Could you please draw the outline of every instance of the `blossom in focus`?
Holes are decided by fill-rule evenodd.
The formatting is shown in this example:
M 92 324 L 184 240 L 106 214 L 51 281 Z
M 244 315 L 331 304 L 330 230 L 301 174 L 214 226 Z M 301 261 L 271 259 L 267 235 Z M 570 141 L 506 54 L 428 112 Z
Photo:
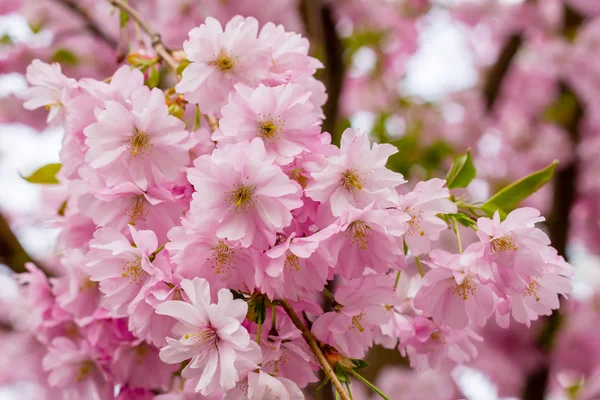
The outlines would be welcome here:
M 173 300 L 162 303 L 156 309 L 156 313 L 170 316 L 178 320 L 172 331 L 173 337 L 167 337 L 167 346 L 161 349 L 160 357 L 164 362 L 172 364 L 190 360 L 189 364 L 182 370 L 182 376 L 187 379 L 198 378 L 196 391 L 206 395 L 219 388 L 227 390 L 232 389 L 238 381 L 243 380 L 248 372 L 256 368 L 261 359 L 260 350 L 257 344 L 251 341 L 248 332 L 241 324 L 247 313 L 247 304 L 242 300 L 235 300 L 228 289 L 219 290 L 217 303 L 212 303 L 209 284 L 205 279 L 196 277 L 192 280 L 182 280 L 181 286 L 190 301 Z

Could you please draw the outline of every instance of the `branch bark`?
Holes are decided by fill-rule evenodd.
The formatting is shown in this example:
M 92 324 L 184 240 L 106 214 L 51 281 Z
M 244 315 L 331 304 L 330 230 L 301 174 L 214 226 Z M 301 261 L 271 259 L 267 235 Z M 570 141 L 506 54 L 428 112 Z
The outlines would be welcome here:
M 73 0 L 54 0 L 56 1 L 72 11 L 72 12 L 76 14 L 84 21 L 86 30 L 87 30 L 93 35 L 104 41 L 108 45 L 112 48 L 117 48 L 117 41 L 106 33 L 100 29 L 98 25 L 88 13 L 85 9 L 81 8 L 77 2 Z
M 4 263 L 16 273 L 21 273 L 26 272 L 25 263 L 34 261 L 24 249 L 12 231 L 7 221 L 0 214 L 0 262 Z
M 302 335 L 314 354 L 321 366 L 323 371 L 335 388 L 342 400 L 350 400 L 350 398 L 323 353 L 319 345 L 317 340 L 314 336 L 308 329 L 293 309 L 286 300 L 282 300 L 281 305 L 297 328 L 302 332 Z
M 502 84 L 509 70 L 513 60 L 521 47 L 523 42 L 522 34 L 515 34 L 510 36 L 502 49 L 496 62 L 489 72 L 483 91 L 488 112 L 492 110 L 499 95 Z

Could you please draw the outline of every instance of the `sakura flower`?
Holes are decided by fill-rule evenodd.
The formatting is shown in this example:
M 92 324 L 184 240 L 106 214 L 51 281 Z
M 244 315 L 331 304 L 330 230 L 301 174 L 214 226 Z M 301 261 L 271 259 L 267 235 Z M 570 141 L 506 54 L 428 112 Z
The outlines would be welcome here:
M 327 312 L 319 316 L 313 324 L 311 331 L 318 339 L 337 348 L 340 352 L 349 357 L 356 358 L 362 358 L 373 341 L 372 329 L 377 326 L 386 323 L 388 318 L 384 306 L 394 301 L 393 282 L 387 276 L 373 275 L 345 282 L 337 288 L 334 297 L 337 305 L 334 312 Z
M 194 216 L 189 216 L 182 221 L 183 226 L 173 228 L 169 233 L 170 242 L 166 246 L 173 261 L 177 266 L 176 272 L 184 278 L 191 279 L 197 276 L 201 276 L 209 282 L 212 294 L 216 295 L 219 290 L 225 288 L 243 291 L 250 293 L 254 291 L 254 276 L 256 255 L 254 250 L 250 248 L 243 248 L 238 242 L 216 237 L 214 233 L 218 225 L 210 222 L 200 222 L 196 224 L 188 218 Z
M 193 195 L 190 212 L 200 221 L 217 221 L 216 236 L 222 239 L 239 240 L 243 247 L 253 246 L 264 249 L 275 243 L 276 232 L 289 225 L 292 219 L 291 211 L 302 206 L 300 186 L 284 174 L 267 156 L 263 142 L 256 137 L 251 143 L 243 142 L 217 149 L 209 156 L 202 156 L 195 160 L 194 167 L 188 170 L 188 178 L 197 190 Z
M 152 253 L 159 248 L 157 239 L 154 233 L 150 231 L 138 231 L 130 225 L 130 231 L 134 246 L 129 241 L 123 234 L 112 228 L 101 228 L 94 234 L 94 238 L 90 244 L 90 250 L 87 255 L 87 265 L 89 269 L 91 280 L 99 282 L 100 291 L 105 295 L 102 300 L 103 305 L 116 317 L 124 317 L 132 313 L 138 303 L 144 299 L 144 289 L 171 276 L 170 266 L 163 252 L 159 252 L 156 256 Z
M 93 314 L 100 302 L 101 293 L 98 288 L 98 283 L 91 280 L 89 271 L 85 266 L 85 254 L 78 249 L 72 249 L 64 255 L 61 260 L 61 264 L 66 267 L 66 274 L 57 278 L 51 278 L 53 284 L 52 291 L 56 299 L 58 305 L 65 310 L 73 314 L 74 318 L 80 318 L 87 317 Z
M 295 383 L 287 378 L 275 377 L 261 370 L 257 372 L 250 372 L 246 380 L 237 384 L 236 387 L 229 391 L 225 395 L 224 400 L 304 400 L 305 396 Z
M 133 182 L 145 191 L 153 182 L 173 181 L 184 171 L 190 161 L 188 151 L 193 143 L 189 141 L 189 135 L 182 120 L 170 115 L 161 90 L 142 87 L 131 95 L 132 111 L 117 101 L 109 100 L 104 102 L 104 109 L 96 108 L 97 121 L 83 130 L 86 137 L 85 143 L 89 148 L 84 158 L 91 167 L 100 171 L 108 186 L 114 186 L 127 182 Z
M 184 42 L 183 46 L 187 59 L 192 62 L 184 69 L 181 81 L 176 86 L 177 91 L 185 95 L 187 101 L 198 105 L 203 112 L 219 116 L 221 108 L 226 103 L 229 92 L 233 90 L 235 83 L 241 83 L 251 86 L 255 86 L 268 76 L 270 64 L 270 55 L 268 50 L 258 38 L 258 21 L 252 17 L 246 18 L 237 15 L 227 23 L 224 29 L 216 19 L 208 17 L 203 25 L 190 31 L 188 40 Z
M 163 363 L 160 359 L 158 349 L 140 340 L 120 344 L 114 354 L 111 363 L 111 370 L 119 383 L 133 387 L 140 388 L 162 390 L 168 390 L 171 375 L 178 369 L 178 366 Z
M 422 310 L 424 316 L 432 317 L 438 325 L 446 325 L 450 328 L 459 330 L 464 328 L 472 322 L 483 326 L 494 310 L 494 295 L 491 288 L 481 283 L 477 276 L 466 273 L 464 267 L 460 265 L 460 254 L 452 254 L 438 249 L 430 251 L 431 262 L 426 263 L 433 268 L 426 273 L 422 281 L 423 285 L 414 299 L 415 308 Z
M 77 83 L 74 79 L 68 78 L 62 74 L 60 64 L 56 63 L 48 64 L 36 59 L 27 68 L 27 72 L 26 76 L 28 81 L 32 85 L 23 96 L 26 100 L 23 105 L 27 110 L 33 110 L 42 107 L 47 107 L 50 111 L 47 118 L 48 123 L 52 121 L 61 111 L 63 106 L 73 94 L 77 87 Z
M 43 360 L 43 368 L 49 372 L 48 379 L 50 386 L 60 388 L 65 399 L 83 399 L 104 400 L 113 399 L 113 384 L 109 382 L 105 373 L 91 354 L 89 346 L 84 342 L 77 343 L 65 337 L 60 337 L 53 340 L 48 353 Z
M 310 171 L 313 178 L 308 184 L 305 190 L 306 195 L 317 201 L 330 205 L 333 216 L 339 216 L 344 211 L 347 205 L 362 208 L 374 202 L 381 207 L 393 205 L 397 198 L 395 188 L 406 181 L 401 174 L 393 172 L 385 167 L 389 157 L 398 151 L 393 145 L 374 143 L 371 148 L 368 133 L 346 129 L 342 135 L 340 152 L 338 156 L 329 157 L 327 167 L 323 170 Z
M 172 300 L 160 304 L 155 311 L 159 314 L 168 315 L 180 321 L 174 326 L 172 333 L 179 339 L 167 337 L 168 346 L 161 348 L 160 357 L 164 362 L 172 364 L 192 359 L 182 372 L 183 378 L 200 378 L 195 390 L 205 396 L 220 387 L 226 390 L 234 388 L 237 382 L 244 379 L 249 371 L 255 369 L 260 361 L 260 350 L 257 344 L 251 341 L 248 332 L 241 324 L 247 314 L 247 304 L 242 300 L 235 300 L 228 289 L 221 289 L 218 294 L 218 303 L 211 303 L 210 287 L 206 280 L 197 277 L 192 280 L 182 280 L 181 285 L 190 302 Z
M 251 141 L 257 137 L 263 140 L 267 153 L 274 155 L 277 163 L 282 165 L 290 163 L 296 155 L 304 151 L 308 151 L 312 142 L 319 141 L 317 137 L 320 132 L 320 121 L 314 110 L 314 106 L 309 102 L 310 92 L 299 85 L 289 84 L 270 88 L 260 84 L 256 90 L 239 84 L 235 86 L 236 91 L 231 95 L 228 104 L 222 108 L 223 117 L 219 120 L 219 128 L 213 135 L 213 140 L 218 141 L 219 145 L 244 141 Z
M 469 328 L 461 330 L 453 330 L 439 326 L 429 319 L 422 316 L 406 317 L 400 335 L 400 343 L 399 348 L 402 354 L 409 356 L 411 367 L 421 370 L 439 367 L 446 359 L 459 363 L 464 363 L 477 356 L 477 349 L 472 340 L 482 341 L 483 339 Z
M 386 273 L 391 268 L 396 268 L 402 263 L 403 255 L 401 238 L 403 234 L 408 216 L 399 212 L 392 215 L 390 210 L 376 210 L 372 204 L 364 209 L 357 209 L 349 205 L 336 222 L 337 230 L 326 242 L 326 247 L 336 266 L 336 272 L 347 278 L 357 278 L 361 276 L 367 267 L 381 273 Z
M 436 215 L 440 213 L 456 213 L 457 207 L 453 202 L 449 200 L 449 190 L 444 187 L 446 181 L 436 178 L 430 180 L 417 183 L 413 191 L 401 196 L 399 203 L 399 208 L 409 215 L 408 228 L 405 237 L 406 243 L 412 254 L 417 256 L 421 254 L 426 253 L 431 249 L 431 243 L 439 238 L 440 232 L 448 228 L 447 224 Z
M 262 293 L 266 294 L 271 299 L 285 298 L 297 300 L 301 292 L 313 292 L 322 290 L 330 273 L 330 267 L 333 265 L 326 251 L 318 251 L 319 245 L 333 234 L 336 227 L 332 226 L 310 236 L 297 238 L 294 231 L 286 240 L 284 236 L 280 236 L 281 243 L 277 243 L 271 248 L 265 252 L 256 268 L 255 280 Z

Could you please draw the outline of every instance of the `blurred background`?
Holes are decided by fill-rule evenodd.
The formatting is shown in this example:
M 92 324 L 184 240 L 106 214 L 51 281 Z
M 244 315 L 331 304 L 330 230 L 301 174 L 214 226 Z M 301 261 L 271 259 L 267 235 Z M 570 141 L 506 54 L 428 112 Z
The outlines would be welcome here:
M 255 16 L 261 23 L 272 21 L 304 34 L 311 40 L 311 53 L 326 65 L 318 74 L 329 92 L 324 128 L 338 143 L 342 130 L 348 126 L 370 131 L 374 141 L 392 143 L 400 149 L 388 165 L 412 181 L 444 175 L 454 157 L 470 148 L 479 175 L 462 194 L 473 203 L 483 201 L 507 184 L 560 160 L 554 180 L 525 202 L 540 209 L 548 220 L 544 227 L 556 248 L 577 268 L 573 297 L 564 303 L 559 314 L 537 322 L 530 330 L 514 325 L 506 331 L 486 326 L 479 357 L 469 364 L 418 374 L 408 368 L 399 353 L 375 347 L 364 375 L 395 399 L 599 399 L 600 378 L 600 341 L 596 339 L 600 324 L 600 174 L 600 118 L 596 107 L 600 107 L 600 0 L 283 0 L 263 5 L 260 1 L 174 0 L 131 1 L 155 26 L 171 49 L 179 49 L 189 30 L 211 15 L 224 22 L 236 14 Z M 25 317 L 18 314 L 19 293 L 11 270 L 22 270 L 21 244 L 28 257 L 53 265 L 60 226 L 59 211 L 66 192 L 60 185 L 34 185 L 22 179 L 47 163 L 59 162 L 62 135 L 61 128 L 46 125 L 46 110 L 24 111 L 20 97 L 26 88 L 25 69 L 32 59 L 60 62 L 67 77 L 105 79 L 123 59 L 118 18 L 109 5 L 99 0 L 0 0 L 0 263 L 0 303 L 0 333 L 0 399 L 36 398 L 36 373 L 11 367 L 26 364 L 27 342 L 6 352 L 13 328 Z M 369 398 L 357 388 L 354 398 Z M 473 233 L 464 231 L 465 241 L 473 240 Z

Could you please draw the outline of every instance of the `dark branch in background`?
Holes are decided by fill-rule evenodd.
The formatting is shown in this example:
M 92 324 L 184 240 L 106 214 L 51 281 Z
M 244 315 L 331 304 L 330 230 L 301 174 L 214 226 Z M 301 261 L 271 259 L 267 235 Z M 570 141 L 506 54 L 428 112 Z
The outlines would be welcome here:
M 487 110 L 491 112 L 500 93 L 503 81 L 509 70 L 513 60 L 523 43 L 523 39 L 522 34 L 515 34 L 509 37 L 509 38 L 500 52 L 496 62 L 489 72 L 483 90 L 485 98 Z
M 117 47 L 117 41 L 106 33 L 102 31 L 96 22 L 91 17 L 85 9 L 81 8 L 77 1 L 73 0 L 54 0 L 63 5 L 81 18 L 85 25 L 86 30 L 90 32 L 90 33 L 103 41 L 113 49 Z
M 340 97 L 342 89 L 344 75 L 343 50 L 342 42 L 337 34 L 331 6 L 320 0 L 302 0 L 300 6 L 306 29 L 311 40 L 311 46 L 313 53 L 323 61 L 325 68 L 316 74 L 326 87 L 328 99 L 324 107 L 325 120 L 323 124 L 323 130 L 335 136 L 335 129 L 338 117 Z M 333 143 L 339 145 L 340 137 L 332 137 Z
M 1 214 L 0 216 L 0 262 L 6 265 L 15 272 L 18 273 L 26 272 L 25 263 L 30 262 L 34 262 L 33 260 L 24 249 L 12 231 L 8 223 Z
M 557 250 L 559 254 L 567 258 L 566 251 L 570 226 L 569 222 L 577 191 L 578 161 L 575 156 L 569 164 L 564 167 L 556 174 L 554 182 L 554 197 L 553 208 L 548 219 L 549 234 L 552 244 Z M 547 320 L 538 339 L 538 345 L 547 357 L 541 367 L 529 376 L 523 394 L 523 400 L 544 400 L 548 384 L 550 363 L 549 356 L 561 325 L 561 314 L 557 309 Z M 565 116 L 558 122 L 569 134 L 572 143 L 575 149 L 580 142 L 580 125 L 584 115 L 583 106 L 572 89 L 565 82 L 561 82 L 560 99 L 567 100 L 559 103 Z M 577 30 L 583 21 L 583 17 L 567 6 L 564 11 L 563 34 L 566 38 L 571 40 L 575 38 Z

